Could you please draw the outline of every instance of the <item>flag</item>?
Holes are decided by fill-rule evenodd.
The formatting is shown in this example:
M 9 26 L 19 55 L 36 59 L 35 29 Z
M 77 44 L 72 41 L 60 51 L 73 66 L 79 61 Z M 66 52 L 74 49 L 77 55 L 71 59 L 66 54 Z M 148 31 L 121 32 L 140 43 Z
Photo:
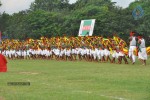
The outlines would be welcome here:
M 92 19 L 88 20 L 81 20 L 80 28 L 79 31 L 79 35 L 77 36 L 92 36 L 94 28 L 95 23 L 95 19 Z

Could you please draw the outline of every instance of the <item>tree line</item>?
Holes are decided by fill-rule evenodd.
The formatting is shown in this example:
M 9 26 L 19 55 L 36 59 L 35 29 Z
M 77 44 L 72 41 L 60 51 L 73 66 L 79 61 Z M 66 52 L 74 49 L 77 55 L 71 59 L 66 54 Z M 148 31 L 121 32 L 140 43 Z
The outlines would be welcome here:
M 78 36 L 78 33 L 80 25 L 81 20 L 88 19 L 96 19 L 96 21 L 93 35 L 98 36 L 102 36 L 106 37 L 111 36 L 115 33 L 125 40 L 128 38 L 130 31 L 136 31 L 137 33 L 144 34 L 144 36 L 148 38 L 150 35 L 150 1 L 148 0 L 136 0 L 129 5 L 129 7 L 124 9 L 115 5 L 115 3 L 110 0 L 77 0 L 77 2 L 72 4 L 69 3 L 69 0 L 36 0 L 29 6 L 31 7 L 27 10 L 21 11 L 19 13 L 15 13 L 11 15 L 8 14 L 4 12 L 0 14 L 0 31 L 2 31 L 3 35 L 4 36 L 11 39 L 20 39 L 35 38 L 33 39 L 39 38 L 42 36 L 51 37 L 64 36 L 62 35 L 71 36 Z M 138 6 L 139 5 L 140 5 L 144 11 L 144 16 L 136 20 L 133 18 L 132 13 L 133 9 Z M 147 38 L 147 44 L 150 44 L 149 40 Z

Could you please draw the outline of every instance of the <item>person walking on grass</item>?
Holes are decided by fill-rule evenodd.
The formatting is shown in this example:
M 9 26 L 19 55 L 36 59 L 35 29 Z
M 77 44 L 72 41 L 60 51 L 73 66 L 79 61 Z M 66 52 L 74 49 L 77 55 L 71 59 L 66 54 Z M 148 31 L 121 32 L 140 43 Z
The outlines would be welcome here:
M 130 44 L 129 47 L 129 51 L 128 55 L 130 59 L 132 62 L 133 65 L 135 63 L 136 55 L 134 53 L 135 48 L 136 50 L 136 45 L 137 37 L 135 36 L 135 32 L 131 32 L 130 35 L 129 40 Z
M 142 65 L 146 66 L 144 65 L 146 65 L 147 55 L 146 51 L 145 40 L 142 35 L 139 35 L 138 38 L 138 59 L 141 61 Z

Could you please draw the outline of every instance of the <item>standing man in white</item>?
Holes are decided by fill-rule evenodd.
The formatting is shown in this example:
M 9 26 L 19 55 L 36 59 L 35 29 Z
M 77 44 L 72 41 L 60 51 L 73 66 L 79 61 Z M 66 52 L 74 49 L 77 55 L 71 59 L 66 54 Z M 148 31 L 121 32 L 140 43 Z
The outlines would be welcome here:
M 136 50 L 136 45 L 137 37 L 135 36 L 135 32 L 131 32 L 130 34 L 129 41 L 130 41 L 129 54 L 128 54 L 130 59 L 131 59 L 133 65 L 135 63 L 136 55 L 134 53 L 135 48 Z
M 141 34 L 139 37 L 138 35 L 138 42 L 139 46 L 138 59 L 143 63 L 141 64 L 146 65 L 147 55 L 146 51 L 145 40 Z

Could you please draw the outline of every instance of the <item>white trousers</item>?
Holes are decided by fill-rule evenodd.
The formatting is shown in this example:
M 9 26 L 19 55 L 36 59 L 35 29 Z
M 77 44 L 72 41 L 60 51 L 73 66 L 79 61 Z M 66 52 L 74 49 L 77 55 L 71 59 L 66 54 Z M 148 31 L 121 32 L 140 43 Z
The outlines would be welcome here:
M 132 58 L 132 62 L 135 62 L 136 57 L 133 52 L 134 52 L 134 51 L 136 48 L 136 46 L 130 46 L 128 55 L 130 55 L 128 56 Z

